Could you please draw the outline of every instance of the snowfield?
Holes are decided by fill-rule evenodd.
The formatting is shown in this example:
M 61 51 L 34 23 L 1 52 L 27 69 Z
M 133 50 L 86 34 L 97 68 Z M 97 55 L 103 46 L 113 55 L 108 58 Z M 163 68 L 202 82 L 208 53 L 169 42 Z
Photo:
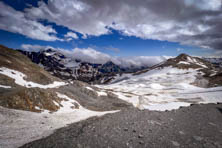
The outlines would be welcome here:
M 121 99 L 133 104 L 136 107 L 140 109 L 145 109 L 159 111 L 164 111 L 168 110 L 177 109 L 182 106 L 188 106 L 194 103 L 213 103 L 222 102 L 222 87 L 206 88 L 201 88 L 190 84 L 195 81 L 197 75 L 201 75 L 203 74 L 197 70 L 199 69 L 181 69 L 170 67 L 166 67 L 162 69 L 155 69 L 139 75 L 132 75 L 126 74 L 128 75 L 117 76 L 115 80 L 113 80 L 111 84 L 105 85 L 95 85 L 102 90 L 111 92 L 117 95 Z M 205 65 L 201 66 L 204 67 Z
M 28 87 L 26 88 L 31 88 L 36 87 L 45 89 L 50 88 L 56 88 L 62 86 L 67 84 L 64 82 L 60 82 L 56 81 L 51 84 L 46 85 L 42 85 L 34 82 L 28 81 L 27 82 L 24 78 L 28 77 L 24 74 L 18 71 L 14 70 L 4 67 L 0 67 L 0 74 L 6 75 L 7 76 L 15 80 L 15 83 L 21 86 Z
M 101 116 L 110 113 L 114 113 L 119 111 L 108 111 L 102 112 L 92 111 L 87 109 L 83 107 L 76 101 L 63 94 L 57 93 L 57 96 L 61 98 L 68 100 L 61 102 L 62 106 L 58 111 L 53 113 L 49 113 L 49 111 L 45 110 L 41 113 L 37 113 L 26 111 L 17 110 L 0 107 L 0 143 L 0 147 L 9 148 L 15 148 L 23 145 L 29 142 L 48 136 L 53 133 L 54 130 L 65 126 L 72 123 L 81 121 L 94 116 Z M 77 103 L 79 107 L 74 109 L 74 103 Z
M 92 88 L 87 86 L 88 87 L 84 87 L 87 89 L 91 91 L 92 91 L 96 92 L 98 96 L 107 96 L 107 93 L 104 91 L 97 91 Z

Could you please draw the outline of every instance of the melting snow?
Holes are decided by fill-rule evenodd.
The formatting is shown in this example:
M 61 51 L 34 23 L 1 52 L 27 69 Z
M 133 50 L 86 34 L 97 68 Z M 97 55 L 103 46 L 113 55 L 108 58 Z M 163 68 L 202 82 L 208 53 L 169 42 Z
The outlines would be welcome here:
M 92 91 L 94 91 L 94 89 L 92 89 L 92 88 L 87 86 L 86 88 Z
M 107 96 L 107 93 L 106 92 L 98 91 L 97 92 L 98 96 Z
M 50 88 L 54 88 L 59 87 L 65 85 L 67 84 L 64 82 L 60 82 L 56 81 L 51 84 L 45 85 L 39 84 L 34 82 L 28 81 L 27 81 L 23 78 L 27 77 L 26 75 L 18 71 L 3 67 L 1 67 L 0 70 L 0 74 L 2 74 L 7 76 L 15 80 L 15 83 L 22 86 L 29 88 L 31 88 L 36 87 L 45 89 Z
M 202 63 L 194 63 L 204 68 L 209 68 L 207 66 Z
M 97 95 L 100 96 L 107 96 L 107 93 L 103 91 L 96 91 Z M 95 90 L 90 87 L 86 86 L 88 87 L 84 87 L 87 88 L 88 90 L 95 91 Z
M 0 107 L 0 132 L 1 130 L 0 139 L 0 147 L 9 148 L 13 148 L 21 146 L 26 143 L 45 137 L 51 134 L 54 130 L 65 126 L 72 123 L 81 121 L 94 116 L 101 116 L 106 114 L 118 112 L 119 111 L 106 111 L 102 112 L 92 111 L 87 109 L 83 107 L 76 101 L 63 94 L 57 93 L 58 97 L 68 100 L 60 102 L 63 106 L 58 111 L 54 113 L 50 113 L 46 110 L 41 113 L 37 113 L 25 111 L 16 110 Z M 78 104 L 80 108 L 72 108 L 74 102 Z
M 192 58 L 188 56 L 187 58 L 188 62 L 195 63 L 197 63 L 196 59 Z
M 190 65 L 190 63 L 183 61 L 181 61 L 177 64 L 183 64 Z
M 47 56 L 52 56 L 53 54 L 54 53 L 49 53 L 45 52 L 43 53 Z
M 95 85 L 98 87 L 105 90 L 110 91 L 115 94 L 121 99 L 126 101 L 141 109 L 145 109 L 161 111 L 177 109 L 181 106 L 188 106 L 193 103 L 213 103 L 222 102 L 222 87 L 208 88 L 202 88 L 191 85 L 195 80 L 197 74 L 198 76 L 198 71 L 194 69 L 179 69 L 170 67 L 166 67 L 162 69 L 155 69 L 139 75 L 127 75 L 128 79 L 123 80 L 118 82 L 107 85 Z M 197 62 L 191 59 L 189 61 Z M 119 81 L 122 77 L 118 77 Z
M 1 88 L 11 88 L 11 86 L 0 85 Z

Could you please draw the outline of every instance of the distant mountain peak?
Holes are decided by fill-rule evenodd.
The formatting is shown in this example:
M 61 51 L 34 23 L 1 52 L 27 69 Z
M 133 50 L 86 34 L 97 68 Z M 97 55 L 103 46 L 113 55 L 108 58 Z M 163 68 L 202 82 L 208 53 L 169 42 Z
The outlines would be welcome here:
M 110 80 L 111 79 L 115 76 L 115 74 L 121 73 L 121 72 L 126 69 L 122 69 L 111 61 L 109 61 L 104 64 L 96 64 L 82 61 L 82 60 L 70 58 L 61 53 L 61 52 L 50 49 L 45 50 L 37 52 L 19 51 L 21 52 L 25 55 L 29 57 L 34 63 L 41 65 L 44 69 L 48 71 L 55 76 L 60 78 L 64 80 L 78 80 L 83 81 L 89 83 L 105 83 L 105 82 Z
M 43 51 L 46 52 L 50 52 L 48 53 L 52 52 L 56 52 L 50 48 L 47 49 Z
M 192 57 L 187 54 L 183 53 L 179 55 L 175 58 L 180 59 L 185 59 L 186 61 L 187 57 Z

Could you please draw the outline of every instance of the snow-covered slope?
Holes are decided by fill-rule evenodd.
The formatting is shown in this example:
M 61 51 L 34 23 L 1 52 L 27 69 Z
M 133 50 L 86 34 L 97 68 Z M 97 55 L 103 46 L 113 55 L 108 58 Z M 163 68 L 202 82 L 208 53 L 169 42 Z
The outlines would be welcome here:
M 213 73 L 217 73 L 214 75 L 219 75 L 220 72 L 209 63 L 201 59 L 192 57 L 184 54 L 177 57 L 178 58 L 171 59 L 139 73 L 119 76 L 108 85 L 97 85 L 97 87 L 105 90 L 110 91 L 117 95 L 119 98 L 131 103 L 136 107 L 142 109 L 157 110 L 162 111 L 176 109 L 182 106 L 188 106 L 193 103 L 213 103 L 222 102 L 222 91 L 221 82 L 219 87 L 207 88 L 202 87 L 208 87 L 211 81 Z M 222 76 L 218 76 L 221 80 Z
M 62 108 L 65 99 L 57 96 L 56 91 L 64 93 L 68 93 L 68 95 L 76 99 L 82 104 L 89 107 L 89 109 L 93 109 L 98 111 L 103 110 L 101 111 L 108 110 L 119 109 L 119 106 L 112 105 L 112 101 L 119 100 L 104 92 L 102 92 L 98 89 L 91 92 L 85 87 L 90 86 L 87 84 L 82 82 L 76 81 L 68 82 L 52 76 L 46 71 L 42 68 L 30 61 L 31 60 L 19 52 L 6 47 L 0 46 L 1 53 L 0 56 L 0 106 L 6 107 L 8 108 L 24 110 L 36 112 L 40 112 L 43 110 L 49 110 L 47 111 L 55 112 Z M 52 58 L 61 57 L 63 55 L 58 55 L 55 52 L 56 56 Z M 52 55 L 50 52 L 46 55 L 48 56 Z M 105 102 L 111 98 L 113 100 Z M 121 103 L 126 103 L 122 101 Z

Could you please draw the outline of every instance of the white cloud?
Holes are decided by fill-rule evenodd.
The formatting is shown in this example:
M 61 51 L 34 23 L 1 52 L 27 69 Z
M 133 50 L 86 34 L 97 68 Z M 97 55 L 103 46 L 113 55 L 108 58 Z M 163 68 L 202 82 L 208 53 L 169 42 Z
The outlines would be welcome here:
M 23 50 L 29 51 L 33 51 L 37 52 L 41 50 L 49 49 L 50 48 L 54 48 L 50 46 L 33 45 L 29 44 L 22 44 L 21 47 Z
M 179 42 L 183 44 L 193 45 L 201 47 L 208 47 L 216 49 L 221 49 L 221 40 L 218 40 L 218 33 L 222 25 L 221 18 L 221 0 L 199 0 L 195 1 L 191 0 L 170 0 L 166 1 L 162 0 L 151 0 L 147 1 L 141 0 L 136 1 L 134 0 L 123 0 L 125 1 L 113 0 L 92 1 L 84 0 L 48 0 L 48 4 L 39 1 L 39 7 L 35 7 L 25 10 L 27 18 L 36 19 L 45 19 L 49 21 L 54 22 L 59 25 L 65 26 L 72 30 L 83 34 L 83 39 L 90 35 L 97 36 L 110 33 L 109 27 L 115 29 L 121 32 L 125 35 L 134 36 L 145 39 L 166 40 L 168 41 Z M 207 39 L 202 40 L 203 36 Z M 220 34 L 220 39 L 222 39 Z
M 76 39 L 78 39 L 78 37 L 76 33 L 72 32 L 66 32 L 68 33 L 64 36 L 69 39 L 71 38 Z
M 68 57 L 70 57 L 74 59 L 79 59 L 86 62 L 94 63 L 99 64 L 103 64 L 109 61 L 111 61 L 116 64 L 122 67 L 137 67 L 148 66 L 152 66 L 166 60 L 172 57 L 162 56 L 143 56 L 125 57 L 114 57 L 104 53 L 98 51 L 92 48 L 86 48 L 82 49 L 78 48 L 76 48 L 72 50 L 61 50 L 60 48 L 60 51 Z
M 87 39 L 87 35 L 85 34 L 83 34 L 82 37 L 82 39 Z
M 112 59 L 111 58 L 109 55 L 108 55 L 104 53 L 102 53 L 91 48 L 82 49 L 76 48 L 71 52 L 73 53 L 69 55 L 73 57 L 71 58 L 77 59 L 81 59 L 83 61 L 94 63 L 102 64 Z
M 133 57 L 116 57 L 111 60 L 114 62 L 114 63 L 123 67 L 140 67 L 145 66 L 145 67 L 149 66 L 149 67 L 164 61 L 168 59 L 169 58 L 171 57 L 163 56 L 135 56 Z
M 2 2 L 0 2 L 0 29 L 12 32 L 21 34 L 33 39 L 49 41 L 63 40 L 56 37 L 57 32 L 50 26 L 45 26 L 35 20 L 28 19 L 23 12 L 17 11 L 10 7 L 6 5 Z
M 67 27 L 71 30 L 82 34 L 81 38 L 86 39 L 89 35 L 98 36 L 110 33 L 110 28 L 118 30 L 125 35 L 138 37 L 143 39 L 166 40 L 172 42 L 178 42 L 182 44 L 199 46 L 200 47 L 222 50 L 222 34 L 221 36 L 222 21 L 221 0 L 150 0 L 149 1 L 143 0 L 126 0 L 122 1 L 116 0 L 103 0 L 99 1 L 85 0 L 48 0 L 47 4 L 42 1 L 38 1 L 38 7 L 25 8 L 24 12 L 17 11 L 1 2 L 0 3 L 0 29 L 22 34 L 30 38 L 49 41 L 62 40 L 55 36 L 56 32 L 51 26 L 45 26 L 38 22 L 37 20 L 41 19 L 56 23 L 58 25 Z M 70 37 L 67 33 L 67 41 L 71 41 L 71 38 L 77 38 L 73 33 Z
M 144 56 L 124 57 L 114 57 L 109 55 L 105 53 L 100 52 L 92 48 L 87 48 L 79 49 L 81 48 L 76 48 L 72 50 L 63 49 L 59 48 L 54 48 L 50 46 L 44 46 L 36 45 L 24 44 L 20 47 L 23 49 L 30 51 L 35 51 L 44 50 L 49 48 L 55 50 L 56 50 L 62 53 L 66 56 L 73 59 L 78 59 L 82 61 L 87 62 L 99 64 L 103 64 L 109 61 L 111 61 L 116 64 L 122 67 L 131 67 L 138 68 L 143 66 L 147 67 L 148 66 L 152 66 L 168 59 L 173 57 L 163 56 Z

